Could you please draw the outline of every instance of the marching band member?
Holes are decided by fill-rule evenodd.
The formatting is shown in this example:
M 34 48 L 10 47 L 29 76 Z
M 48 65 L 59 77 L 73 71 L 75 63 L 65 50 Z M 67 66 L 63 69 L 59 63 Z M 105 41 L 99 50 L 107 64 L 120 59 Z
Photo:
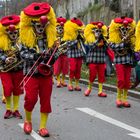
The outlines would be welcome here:
M 139 21 L 136 27 L 136 38 L 135 51 L 135 58 L 137 62 L 135 69 L 136 73 L 136 80 L 134 84 L 133 88 L 137 86 L 140 82 L 140 39 L 139 41 L 140 33 L 140 21 Z
M 48 115 L 51 111 L 51 104 L 52 82 L 52 67 L 54 59 L 51 55 L 51 50 L 56 40 L 56 19 L 55 14 L 52 7 L 47 3 L 45 2 L 41 2 L 43 3 L 33 3 L 22 10 L 21 15 L 20 37 L 22 49 L 21 50 L 21 56 L 24 60 L 24 75 L 26 75 L 24 86 L 26 94 L 25 97 L 25 101 L 24 105 L 25 113 L 24 132 L 29 135 L 32 131 L 32 112 L 36 103 L 38 99 L 38 95 L 40 98 L 40 125 L 39 130 L 38 132 L 40 136 L 44 137 L 48 137 L 49 133 L 46 127 L 48 116 Z M 48 65 L 45 65 L 47 63 Z M 49 64 L 48 63 L 50 60 Z M 33 65 L 36 64 L 35 66 Z
M 57 82 L 57 86 L 58 88 L 62 87 L 66 87 L 67 85 L 65 82 L 65 75 L 69 74 L 68 73 L 68 66 L 69 68 L 68 63 L 68 59 L 66 53 L 62 54 L 61 54 L 57 60 L 54 65 L 54 75 L 56 76 Z M 60 40 L 60 42 L 64 43 L 62 40 L 64 32 L 64 29 L 63 28 L 66 21 L 66 19 L 62 17 L 58 17 L 57 20 L 56 31 L 57 29 L 57 36 Z M 62 72 L 62 74 L 60 79 L 60 75 Z
M 20 93 L 21 95 L 23 91 L 21 86 L 19 86 L 19 85 L 23 78 L 22 67 L 21 61 L 19 53 L 18 39 L 19 35 L 19 27 L 20 17 L 16 15 L 11 15 L 9 16 L 4 17 L 1 19 L 0 28 L 0 52 L 1 70 L 1 74 L 0 74 L 3 87 L 4 95 L 6 99 L 6 112 L 4 116 L 4 119 L 8 119 L 12 117 L 20 118 L 21 119 L 22 117 L 18 110 L 19 106 L 19 99 Z M 11 102 L 12 98 L 12 94 L 13 96 L 13 113 L 12 110 Z M 16 62 L 18 63 L 19 61 L 19 65 L 16 66 Z M 15 65 L 15 67 L 12 66 Z
M 89 49 L 88 54 L 87 52 L 86 63 L 88 64 L 89 72 L 89 82 L 88 87 L 84 94 L 85 96 L 89 96 L 90 92 L 91 94 L 92 87 L 92 83 L 93 83 L 95 79 L 97 74 L 98 74 L 99 89 L 98 94 L 99 97 L 105 97 L 108 95 L 102 91 L 103 89 L 103 84 L 105 81 L 105 67 L 106 69 L 105 59 L 107 46 L 107 42 L 105 41 L 105 37 L 107 37 L 107 27 L 101 22 L 92 22 L 86 26 L 84 33 L 85 38 L 86 42 L 84 42 L 88 45 Z
M 82 59 L 83 55 L 82 49 L 80 44 L 80 40 L 84 40 L 83 39 L 81 35 L 83 28 L 83 23 L 77 18 L 75 17 L 65 23 L 64 28 L 64 35 L 63 40 L 67 42 L 68 44 L 67 57 L 68 55 L 69 63 L 70 70 L 69 77 L 69 81 L 68 90 L 71 91 L 75 90 L 77 91 L 81 91 L 81 88 L 79 86 L 79 81 L 81 74 Z M 73 88 L 73 81 L 75 78 L 75 88 Z
M 135 22 L 133 19 L 125 17 L 118 17 L 120 18 L 116 18 L 111 22 L 109 32 L 109 40 L 111 43 L 111 47 L 115 54 L 115 57 L 114 62 L 116 67 L 117 83 L 117 93 L 116 106 L 119 107 L 129 107 L 131 106 L 129 102 L 127 100 L 128 90 L 130 87 L 130 82 L 131 68 L 133 64 L 133 52 L 135 41 L 134 33 L 135 31 Z

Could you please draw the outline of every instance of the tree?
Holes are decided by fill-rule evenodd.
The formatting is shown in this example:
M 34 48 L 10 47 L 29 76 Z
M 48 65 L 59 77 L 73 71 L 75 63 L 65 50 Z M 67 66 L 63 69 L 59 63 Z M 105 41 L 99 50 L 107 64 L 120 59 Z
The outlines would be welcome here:
M 120 0 L 113 0 L 110 2 L 110 6 L 109 6 L 112 11 L 119 13 L 121 11 L 120 8 Z

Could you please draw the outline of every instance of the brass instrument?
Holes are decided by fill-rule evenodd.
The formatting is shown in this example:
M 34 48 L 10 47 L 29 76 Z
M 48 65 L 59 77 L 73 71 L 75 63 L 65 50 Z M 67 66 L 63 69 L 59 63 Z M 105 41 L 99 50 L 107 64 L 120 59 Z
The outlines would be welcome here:
M 9 62 L 4 61 L 6 62 L 0 61 L 0 71 L 3 72 L 8 72 L 13 69 L 19 65 L 23 62 L 23 60 L 19 60 L 17 57 L 17 56 L 19 53 L 19 48 L 17 44 L 16 43 L 16 47 L 12 50 L 6 51 L 7 57 L 8 60 L 9 58 Z
M 116 50 L 115 53 L 116 51 L 116 55 L 121 56 L 123 56 L 127 54 L 129 50 L 133 51 L 134 47 L 134 46 L 131 41 L 131 37 L 134 36 L 134 31 L 130 31 L 132 32 L 127 32 L 127 33 L 122 35 L 122 42 L 126 43 L 128 46 L 126 47 L 124 47 L 120 50 Z
M 78 30 L 78 38 L 77 36 L 78 40 L 78 41 L 82 50 L 85 55 L 87 54 L 87 53 L 84 46 L 84 36 L 82 32 L 82 30 Z
M 64 43 L 60 45 L 60 40 L 57 40 L 56 45 L 56 46 L 53 51 L 53 52 L 48 61 L 45 65 L 45 63 L 40 63 L 38 67 L 38 69 L 39 73 L 40 73 L 45 76 L 48 76 L 52 74 L 52 71 L 50 70 L 51 66 L 50 63 L 54 56 L 55 60 L 60 56 L 60 55 L 65 53 L 67 50 L 67 42 Z
M 131 33 L 127 33 L 127 34 L 122 36 L 122 41 L 124 42 L 131 43 L 131 37 L 134 36 L 135 33 L 133 32 L 129 32 Z
M 64 44 L 59 45 L 57 50 L 55 54 L 56 57 L 58 57 L 62 54 L 65 54 L 67 51 L 67 42 L 62 43 Z

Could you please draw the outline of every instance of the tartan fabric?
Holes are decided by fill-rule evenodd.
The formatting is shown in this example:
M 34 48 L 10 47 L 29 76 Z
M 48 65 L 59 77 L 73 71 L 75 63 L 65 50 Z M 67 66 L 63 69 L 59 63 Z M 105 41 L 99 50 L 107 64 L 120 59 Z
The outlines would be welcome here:
M 48 48 L 47 50 L 47 47 L 44 46 L 46 46 L 46 42 L 44 40 L 40 41 L 42 40 L 38 41 L 39 54 L 34 46 L 34 48 L 31 48 L 27 47 L 22 44 L 20 44 L 20 49 L 21 47 L 20 54 L 21 57 L 24 61 L 23 70 L 23 74 L 25 75 L 29 72 L 31 68 L 34 64 L 38 58 L 43 52 L 47 52 Z M 41 74 L 39 73 L 37 67 L 40 63 L 44 63 L 45 59 L 46 58 L 41 57 L 41 58 L 35 66 L 31 71 L 29 74 L 30 75 L 34 70 L 34 76 L 37 76 Z M 49 59 L 51 54 L 50 54 L 52 52 L 49 52 L 49 53 L 46 57 L 47 58 Z M 52 71 L 52 67 L 50 67 L 51 72 Z
M 106 46 L 100 47 L 96 46 L 96 44 L 93 44 L 88 46 L 89 48 L 89 50 L 86 57 L 86 63 L 96 63 L 101 64 L 105 63 L 106 58 L 105 60 L 106 52 Z
M 6 64 L 5 61 L 8 56 L 7 57 L 7 52 L 2 50 L 0 50 L 0 58 L 1 64 L 0 69 L 3 69 L 4 65 Z M 23 69 L 23 63 L 20 64 L 12 69 L 13 70 L 8 71 L 11 72 L 18 71 Z M 18 61 L 21 61 L 20 55 L 18 52 L 16 55 Z
M 35 60 L 36 55 L 35 57 L 36 53 L 34 52 L 33 54 L 33 49 L 29 49 L 29 48 L 24 46 L 24 45 L 21 44 L 21 49 L 20 53 L 21 57 L 24 61 L 23 69 L 23 73 L 25 76 L 34 64 L 37 59 L 37 57 Z M 36 67 L 32 68 L 34 69 L 29 73 L 29 75 L 34 71 Z M 38 70 L 36 70 L 34 74 L 34 75 L 38 74 Z
M 67 55 L 68 58 L 76 58 L 83 57 L 83 53 L 81 48 L 78 48 L 78 41 L 76 40 L 74 41 L 69 41 L 67 42 L 68 46 Z
M 127 51 L 127 54 L 126 54 L 122 56 L 117 55 L 116 52 L 117 51 L 121 51 L 125 48 L 129 49 L 127 48 L 130 47 L 126 45 L 128 44 L 120 43 L 118 44 L 112 43 L 111 42 L 110 46 L 112 50 L 113 50 L 115 54 L 114 63 L 117 64 L 126 64 L 133 65 L 133 55 L 131 50 Z

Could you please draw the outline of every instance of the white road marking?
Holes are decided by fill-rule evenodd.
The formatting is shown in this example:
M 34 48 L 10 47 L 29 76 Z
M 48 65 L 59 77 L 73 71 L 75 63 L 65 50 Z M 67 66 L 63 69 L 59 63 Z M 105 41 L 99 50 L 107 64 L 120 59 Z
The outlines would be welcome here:
M 130 134 L 127 134 L 136 138 L 140 139 L 140 129 L 138 129 L 134 127 L 131 126 L 119 121 L 112 118 L 104 115 L 96 111 L 89 108 L 75 108 L 78 110 L 88 114 L 102 120 L 114 125 L 129 131 L 134 132 Z
M 40 136 L 34 131 L 32 129 L 32 133 L 30 135 L 36 140 L 46 140 L 44 139 Z M 22 123 L 17 124 L 23 129 L 23 125 L 25 124 Z

